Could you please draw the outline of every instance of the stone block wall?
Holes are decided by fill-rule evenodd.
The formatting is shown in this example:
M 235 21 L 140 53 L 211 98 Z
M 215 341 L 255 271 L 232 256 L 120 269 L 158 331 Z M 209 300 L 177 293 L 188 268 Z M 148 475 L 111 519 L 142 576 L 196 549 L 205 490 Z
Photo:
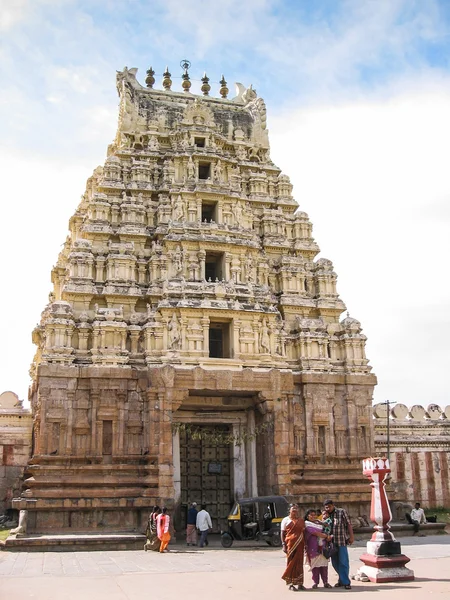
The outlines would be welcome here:
M 412 503 L 419 502 L 426 508 L 450 507 L 450 487 L 449 476 L 450 454 L 450 405 L 444 409 L 435 404 L 430 404 L 427 408 L 417 405 L 409 408 L 402 404 L 396 404 L 389 413 L 390 452 L 392 475 L 388 490 L 390 500 Z M 374 406 L 375 442 L 376 456 L 387 455 L 387 407 L 383 403 Z
M 30 411 L 23 408 L 21 400 L 12 392 L 5 392 L 0 395 L 0 514 L 4 514 L 6 510 L 11 508 L 11 499 L 21 494 L 21 484 L 23 473 L 31 454 L 32 420 Z

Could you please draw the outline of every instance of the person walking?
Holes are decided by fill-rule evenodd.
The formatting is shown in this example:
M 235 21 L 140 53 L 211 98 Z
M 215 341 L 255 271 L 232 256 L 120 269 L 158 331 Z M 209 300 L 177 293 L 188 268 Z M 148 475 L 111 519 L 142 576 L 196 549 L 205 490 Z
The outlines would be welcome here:
M 415 508 L 411 510 L 410 517 L 411 523 L 414 527 L 414 531 L 413 536 L 419 533 L 420 524 L 425 524 L 427 523 L 424 511 L 421 507 L 420 502 L 415 502 Z M 425 535 L 420 533 L 419 537 L 423 537 Z
M 354 540 L 353 529 L 347 512 L 343 509 L 335 507 L 334 502 L 330 499 L 324 500 L 324 508 L 332 522 L 332 529 L 331 534 L 333 538 L 333 542 L 337 550 L 335 554 L 331 557 L 332 564 L 334 569 L 338 575 L 338 583 L 333 587 L 343 587 L 348 590 L 352 588 L 349 576 L 349 558 L 347 546 L 353 544 Z
M 209 530 L 212 529 L 212 523 L 210 515 L 206 509 L 206 504 L 202 504 L 201 509 L 198 513 L 196 519 L 196 527 L 200 532 L 200 536 L 199 547 L 208 546 L 208 542 L 207 538 Z
M 161 543 L 160 547 L 159 552 L 162 553 L 167 551 L 167 547 L 170 541 L 171 537 L 170 529 L 172 530 L 170 517 L 167 513 L 167 508 L 163 507 L 161 510 L 161 514 L 158 515 L 157 520 L 157 532 L 158 538 Z
M 317 589 L 321 577 L 325 588 L 332 588 L 328 581 L 328 560 L 322 553 L 322 548 L 320 542 L 324 540 L 331 541 L 331 536 L 325 533 L 323 525 L 317 519 L 317 512 L 313 509 L 309 509 L 305 515 L 305 552 L 306 562 L 310 567 L 312 574 L 313 584 L 312 589 Z
M 288 586 L 290 591 L 303 591 L 307 589 L 304 586 L 304 575 L 303 564 L 305 543 L 304 539 L 305 525 L 305 521 L 300 518 L 298 505 L 294 504 L 290 508 L 289 515 L 282 520 L 281 525 L 281 538 L 283 551 L 286 555 L 287 561 L 287 565 L 282 577 Z
M 197 546 L 197 534 L 196 527 L 198 511 L 197 510 L 197 503 L 193 502 L 190 509 L 188 511 L 187 515 L 187 519 L 186 538 L 187 546 Z

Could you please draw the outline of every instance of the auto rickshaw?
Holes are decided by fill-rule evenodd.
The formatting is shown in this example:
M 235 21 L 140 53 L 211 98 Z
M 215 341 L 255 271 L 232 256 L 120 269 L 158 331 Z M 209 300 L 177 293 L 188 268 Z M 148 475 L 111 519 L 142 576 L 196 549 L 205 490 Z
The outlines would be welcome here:
M 233 541 L 260 540 L 266 541 L 270 545 L 276 547 L 281 546 L 280 528 L 282 519 L 288 514 L 288 509 L 289 505 L 285 497 L 279 496 L 262 496 L 264 497 L 246 498 L 240 499 L 234 504 L 228 517 L 228 530 L 221 533 L 221 543 L 224 548 L 232 547 Z

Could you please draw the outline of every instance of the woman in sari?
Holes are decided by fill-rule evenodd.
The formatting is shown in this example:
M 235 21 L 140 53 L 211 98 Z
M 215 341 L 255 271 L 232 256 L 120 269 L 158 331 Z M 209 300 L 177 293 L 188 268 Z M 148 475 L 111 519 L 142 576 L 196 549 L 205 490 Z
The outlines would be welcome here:
M 167 547 L 170 541 L 171 537 L 171 532 L 170 534 L 171 527 L 170 518 L 167 512 L 167 508 L 163 507 L 161 511 L 157 518 L 157 532 L 158 538 L 161 543 L 159 551 L 161 553 L 167 551 Z
M 290 509 L 289 516 L 284 518 L 281 524 L 281 539 L 283 546 L 283 550 L 287 556 L 287 566 L 282 576 L 291 591 L 301 591 L 306 589 L 303 584 L 304 578 L 303 569 L 304 547 L 304 536 L 305 524 L 304 520 L 299 517 L 299 510 L 298 505 L 291 505 Z
M 154 506 L 153 510 L 149 516 L 146 532 L 147 541 L 144 547 L 144 551 L 150 550 L 155 551 L 159 551 L 161 542 L 158 538 L 157 531 L 157 516 L 160 514 L 161 510 L 159 506 Z
M 319 584 L 320 576 L 325 588 L 332 588 L 328 581 L 328 560 L 323 556 L 321 544 L 322 540 L 331 540 L 331 536 L 327 535 L 324 531 L 324 527 L 317 519 L 318 516 L 316 510 L 310 509 L 305 513 L 305 536 L 306 544 L 305 548 L 306 562 L 310 567 L 312 574 L 313 584 L 312 589 L 317 589 Z

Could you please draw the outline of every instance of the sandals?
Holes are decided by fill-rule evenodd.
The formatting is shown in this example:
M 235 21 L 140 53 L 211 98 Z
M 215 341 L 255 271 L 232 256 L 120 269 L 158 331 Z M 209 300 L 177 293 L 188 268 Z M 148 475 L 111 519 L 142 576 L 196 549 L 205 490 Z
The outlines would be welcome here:
M 351 587 L 351 586 L 352 585 L 346 585 L 343 587 L 347 590 L 353 589 Z
M 314 584 L 311 589 L 317 589 L 318 588 L 318 584 Z
M 302 585 L 298 585 L 297 589 L 293 584 L 290 584 L 288 589 L 291 591 L 299 592 L 300 591 L 304 591 L 308 588 L 306 588 Z
M 324 586 L 324 588 L 330 588 L 332 587 L 330 583 L 325 583 Z

